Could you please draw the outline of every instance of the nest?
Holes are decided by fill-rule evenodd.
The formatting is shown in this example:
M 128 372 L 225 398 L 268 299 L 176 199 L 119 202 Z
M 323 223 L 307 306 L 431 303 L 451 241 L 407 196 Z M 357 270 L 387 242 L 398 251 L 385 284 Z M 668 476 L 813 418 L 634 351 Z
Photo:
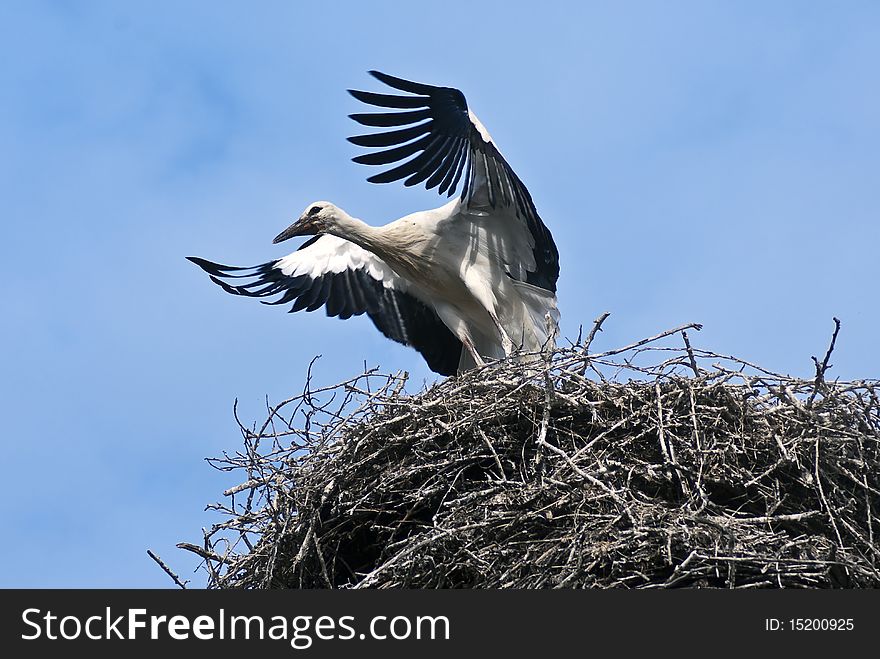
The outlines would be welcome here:
M 588 348 L 604 316 L 584 342 L 527 360 L 508 360 L 440 382 L 413 396 L 405 393 L 406 374 L 366 373 L 330 388 L 310 389 L 271 408 L 261 426 L 241 426 L 244 450 L 210 461 L 216 468 L 241 473 L 243 483 L 225 492 L 226 500 L 214 507 L 224 518 L 206 533 L 202 545 L 180 544 L 203 557 L 210 588 L 436 588 L 879 587 L 880 583 L 877 513 L 880 508 L 880 406 L 877 381 L 826 381 L 831 346 L 812 379 L 794 379 L 732 357 L 690 347 L 685 326 L 613 351 L 591 354 Z

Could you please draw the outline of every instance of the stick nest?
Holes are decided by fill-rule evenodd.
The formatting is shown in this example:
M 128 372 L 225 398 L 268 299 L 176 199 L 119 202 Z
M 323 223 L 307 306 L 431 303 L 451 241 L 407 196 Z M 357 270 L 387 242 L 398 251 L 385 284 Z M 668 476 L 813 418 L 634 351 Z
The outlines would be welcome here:
M 247 427 L 240 422 L 244 450 L 209 461 L 217 468 L 242 473 L 243 483 L 224 492 L 223 520 L 205 533 L 204 543 L 178 545 L 203 557 L 210 588 L 309 588 L 790 587 L 879 587 L 880 583 L 877 513 L 880 508 L 880 406 L 877 381 L 825 381 L 830 350 L 810 380 L 784 376 L 735 358 L 691 348 L 684 328 L 677 328 L 612 352 L 588 354 L 589 340 L 524 363 L 508 360 L 440 382 L 413 396 L 403 392 L 407 374 L 385 375 L 370 371 L 332 387 L 312 389 L 272 407 L 263 425 Z M 663 344 L 683 335 L 684 347 Z

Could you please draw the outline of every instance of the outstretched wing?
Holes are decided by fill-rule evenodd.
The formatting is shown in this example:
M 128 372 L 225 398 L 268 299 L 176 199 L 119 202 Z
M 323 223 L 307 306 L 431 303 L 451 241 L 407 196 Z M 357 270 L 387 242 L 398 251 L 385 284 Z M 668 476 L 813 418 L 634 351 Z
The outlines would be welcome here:
M 386 337 L 414 348 L 421 353 L 432 370 L 443 375 L 454 375 L 457 371 L 462 347 L 460 342 L 439 318 L 435 311 L 408 291 L 408 282 L 394 273 L 384 262 L 373 254 L 346 240 L 330 235 L 322 235 L 306 242 L 297 251 L 280 259 L 252 267 L 235 267 L 218 264 L 196 257 L 186 257 L 208 273 L 213 281 L 231 294 L 260 298 L 279 297 L 263 303 L 275 305 L 291 303 L 290 313 L 301 310 L 313 311 L 324 305 L 327 315 L 345 319 L 365 313 Z M 235 283 L 236 279 L 247 279 L 246 283 Z
M 463 203 L 475 210 L 509 211 L 520 220 L 533 252 L 535 264 L 527 274 L 527 283 L 555 292 L 559 271 L 558 251 L 551 235 L 539 216 L 528 190 L 499 152 L 487 131 L 468 108 L 464 95 L 457 89 L 416 83 L 375 71 L 370 71 L 371 76 L 406 95 L 348 90 L 358 100 L 374 106 L 403 111 L 351 114 L 351 118 L 365 126 L 393 129 L 349 138 L 353 144 L 377 150 L 352 158 L 357 163 L 379 166 L 405 161 L 369 178 L 369 182 L 386 183 L 403 179 L 406 187 L 424 182 L 427 189 L 437 188 L 440 194 L 453 195 L 461 181 Z

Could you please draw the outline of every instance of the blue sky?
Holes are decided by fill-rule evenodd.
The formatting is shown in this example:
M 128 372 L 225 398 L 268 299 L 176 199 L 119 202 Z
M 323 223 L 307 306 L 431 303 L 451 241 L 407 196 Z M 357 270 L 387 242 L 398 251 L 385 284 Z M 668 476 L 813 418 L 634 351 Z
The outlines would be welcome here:
M 505 2 L 386 3 L 200 2 L 10 2 L 0 3 L 0 211 L 4 235 L 0 242 L 2 478 L 7 491 L 0 508 L 9 535 L 0 550 L 1 586 L 167 586 L 171 583 L 145 555 L 150 547 L 195 584 L 205 582 L 189 555 L 174 548 L 176 541 L 200 541 L 200 528 L 218 519 L 203 508 L 233 482 L 202 461 L 241 446 L 231 409 L 236 397 L 243 420 L 262 420 L 266 399 L 277 401 L 302 389 L 306 365 L 318 353 L 317 381 L 338 382 L 368 364 L 412 373 L 415 383 L 433 379 L 416 353 L 384 340 L 364 317 L 343 322 L 315 313 L 294 315 L 225 294 L 183 258 L 189 254 L 241 265 L 261 263 L 290 251 L 270 242 L 312 200 L 328 199 L 374 225 L 441 202 L 434 192 L 366 184 L 367 168 L 349 162 L 357 150 L 343 139 L 357 130 L 346 115 L 359 109 L 345 88 L 378 88 L 365 72 L 374 68 L 422 82 L 459 86 L 531 193 L 561 249 L 560 305 L 564 335 L 574 336 L 604 310 L 612 314 L 594 348 L 610 349 L 691 320 L 706 325 L 692 343 L 805 377 L 827 344 L 835 314 L 844 322 L 830 374 L 844 378 L 880 377 L 880 356 L 876 347 L 880 186 L 880 6 L 871 2 L 544 2 L 537 11 Z

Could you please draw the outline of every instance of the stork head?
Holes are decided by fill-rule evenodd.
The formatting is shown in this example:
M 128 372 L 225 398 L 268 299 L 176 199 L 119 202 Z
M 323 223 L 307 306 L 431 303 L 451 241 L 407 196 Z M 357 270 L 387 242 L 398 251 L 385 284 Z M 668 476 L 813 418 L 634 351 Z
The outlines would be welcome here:
M 275 237 L 272 243 L 278 243 L 297 236 L 309 236 L 327 233 L 336 225 L 339 218 L 346 214 L 334 204 L 326 201 L 316 201 L 307 206 L 297 221 Z

